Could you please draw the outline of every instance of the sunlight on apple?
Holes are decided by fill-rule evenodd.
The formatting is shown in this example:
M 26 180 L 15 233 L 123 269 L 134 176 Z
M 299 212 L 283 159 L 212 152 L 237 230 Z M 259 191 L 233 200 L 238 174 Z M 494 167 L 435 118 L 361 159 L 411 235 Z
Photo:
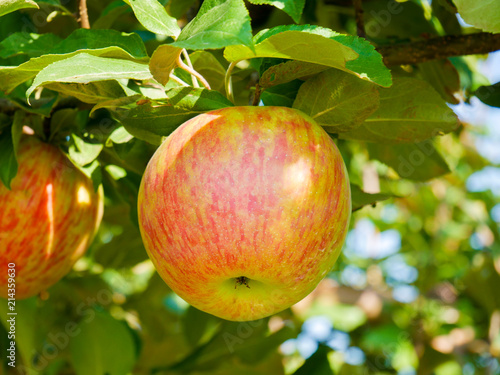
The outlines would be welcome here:
M 26 134 L 31 135 L 35 134 L 33 130 L 29 127 L 25 125 L 23 127 L 23 133 Z
M 303 188 L 307 188 L 311 175 L 310 165 L 306 159 L 302 158 L 295 163 L 291 165 L 286 167 L 284 173 L 284 180 L 287 187 L 290 193 L 297 196 L 308 191 Z
M 47 199 L 47 211 L 49 227 L 48 242 L 46 252 L 46 258 L 50 257 L 52 253 L 54 244 L 54 220 L 53 189 L 53 185 L 49 183 L 46 187 Z
M 82 185 L 79 186 L 77 193 L 77 200 L 80 205 L 88 205 L 91 203 L 90 200 L 90 195 L 88 190 Z

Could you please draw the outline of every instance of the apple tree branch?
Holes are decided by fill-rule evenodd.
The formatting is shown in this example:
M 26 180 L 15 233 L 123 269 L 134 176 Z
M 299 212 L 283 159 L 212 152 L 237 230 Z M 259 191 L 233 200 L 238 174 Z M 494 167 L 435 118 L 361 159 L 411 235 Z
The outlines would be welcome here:
M 414 42 L 379 46 L 375 49 L 382 54 L 385 65 L 390 66 L 416 64 L 436 59 L 442 59 L 450 57 L 478 54 L 486 54 L 500 49 L 500 34 L 495 34 L 485 32 L 463 35 L 450 35 L 432 38 L 426 40 Z

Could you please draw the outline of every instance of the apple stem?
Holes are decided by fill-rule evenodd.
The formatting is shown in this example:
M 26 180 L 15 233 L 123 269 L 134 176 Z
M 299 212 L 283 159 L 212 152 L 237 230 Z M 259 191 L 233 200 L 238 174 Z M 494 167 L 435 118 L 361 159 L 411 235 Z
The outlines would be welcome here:
M 240 285 L 244 285 L 248 288 L 250 288 L 250 286 L 248 284 L 249 280 L 248 278 L 244 276 L 240 276 L 235 279 L 236 283 L 235 284 L 235 289 Z
M 229 100 L 234 104 L 234 98 L 231 75 L 233 70 L 237 63 L 238 62 L 231 62 L 226 72 L 225 79 L 225 85 L 226 95 Z
M 199 85 L 196 79 L 197 78 L 202 84 L 205 88 L 209 90 L 211 89 L 209 84 L 203 76 L 195 70 L 193 68 L 190 60 L 186 50 L 184 49 L 183 48 L 183 53 L 186 58 L 186 60 L 189 65 L 186 65 L 182 60 L 181 54 L 180 53 L 177 59 L 177 64 L 179 67 L 187 72 L 192 75 L 193 81 L 193 87 L 198 88 L 199 88 Z

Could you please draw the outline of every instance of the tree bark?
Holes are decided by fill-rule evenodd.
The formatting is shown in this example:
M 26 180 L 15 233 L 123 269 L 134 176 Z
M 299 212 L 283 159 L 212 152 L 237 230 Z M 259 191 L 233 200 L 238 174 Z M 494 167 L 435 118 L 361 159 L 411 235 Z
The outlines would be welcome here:
M 464 35 L 451 35 L 433 38 L 426 40 L 415 42 L 380 46 L 376 48 L 378 52 L 382 54 L 385 65 L 390 66 L 416 64 L 436 59 L 441 59 L 450 57 L 477 54 L 486 54 L 500 49 L 500 34 L 495 34 L 484 32 Z
M 355 11 L 355 16 L 357 28 L 357 35 L 361 37 L 366 38 L 366 35 L 364 23 L 364 18 L 363 16 L 364 12 L 362 6 L 362 0 L 352 0 Z

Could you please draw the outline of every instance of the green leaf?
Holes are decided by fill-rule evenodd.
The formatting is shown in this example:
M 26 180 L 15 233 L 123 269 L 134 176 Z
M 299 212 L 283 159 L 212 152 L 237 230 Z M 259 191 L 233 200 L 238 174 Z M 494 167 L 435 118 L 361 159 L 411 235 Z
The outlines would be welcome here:
M 379 160 L 394 169 L 399 176 L 410 180 L 421 181 L 426 181 L 443 175 L 450 172 L 450 170 L 446 162 L 434 146 L 431 140 L 427 140 L 422 142 L 414 144 L 399 144 L 393 145 L 375 144 L 368 144 L 367 146 L 371 157 Z
M 272 66 L 265 70 L 259 79 L 259 84 L 262 88 L 266 88 L 278 85 L 292 81 L 296 79 L 303 79 L 328 69 L 328 67 L 324 65 L 315 64 L 294 60 L 288 60 L 288 61 Z
M 17 157 L 19 149 L 18 147 L 23 133 L 23 128 L 25 124 L 24 122 L 25 120 L 25 115 L 22 111 L 18 111 L 14 114 L 14 118 L 12 128 L 12 140 L 14 149 L 16 156 Z
M 107 108 L 113 113 L 114 117 L 124 125 L 128 132 L 138 138 L 154 144 L 159 144 L 161 136 L 167 136 L 181 124 L 191 118 L 201 113 L 221 108 L 227 107 L 233 105 L 220 92 L 197 88 L 184 87 L 180 88 L 174 88 L 167 91 L 168 100 L 140 100 L 139 96 L 127 98 L 124 100 L 105 102 L 100 104 L 94 108 Z
M 99 155 L 103 148 L 103 144 L 96 144 L 88 143 L 76 135 L 72 134 L 73 143 L 69 147 L 68 152 L 71 159 L 74 162 L 79 166 L 85 166 L 93 162 Z
M 14 301 L 17 315 L 15 316 L 16 326 L 15 334 L 16 338 L 16 351 L 21 357 L 25 363 L 33 363 L 39 340 L 37 340 L 37 334 L 40 329 L 37 323 L 37 319 L 39 311 L 36 297 Z M 2 319 L 2 323 L 8 331 L 10 329 L 10 325 L 7 321 L 10 317 L 6 314 L 9 312 L 7 303 L 0 304 L 0 312 L 6 319 Z M 33 372 L 28 372 L 29 375 L 39 375 Z
M 453 95 L 460 91 L 460 78 L 456 69 L 450 61 L 446 59 L 443 60 L 438 60 L 426 62 L 418 64 L 418 70 L 420 77 L 430 83 L 433 87 L 448 103 L 455 104 L 459 104 L 459 100 Z
M 121 167 L 118 166 L 113 164 L 109 164 L 104 167 L 104 168 L 109 175 L 113 180 L 119 180 L 127 176 L 127 171 Z
M 3 0 L 0 4 L 0 17 L 20 9 L 31 8 L 37 8 L 38 10 L 39 6 L 34 1 L 30 0 Z
M 106 172 L 115 180 L 118 180 L 122 178 L 127 176 L 127 173 L 125 169 L 112 164 L 108 164 L 105 168 Z
M 120 223 L 115 223 L 122 226 L 126 223 L 132 223 L 136 231 L 139 229 L 137 207 L 137 198 L 142 175 L 149 160 L 153 153 L 148 153 L 144 152 L 145 147 L 134 147 L 134 145 L 139 144 L 143 146 L 148 144 L 137 139 L 135 139 L 128 143 L 132 144 L 132 152 L 127 152 L 125 156 L 121 157 L 123 154 L 119 152 L 115 152 L 115 148 L 122 148 L 130 150 L 129 144 L 115 145 L 125 147 L 115 147 L 111 150 L 105 149 L 100 158 L 106 162 L 106 155 L 112 155 L 115 161 L 122 159 L 122 166 L 127 169 L 127 173 L 117 181 L 111 175 L 109 168 L 106 166 L 102 175 L 104 188 L 106 193 L 106 197 L 113 201 L 126 204 L 126 210 L 120 217 Z M 131 263 L 137 260 L 140 262 L 142 257 L 147 254 L 144 250 L 140 235 L 133 239 L 127 236 L 115 236 L 110 243 L 117 244 L 120 251 L 120 246 L 134 246 L 130 254 L 121 254 L 117 256 L 115 248 L 110 253 L 104 249 L 102 254 L 96 256 L 96 260 L 108 264 L 118 268 L 132 266 Z M 138 154 L 142 158 L 146 157 L 148 160 L 138 160 Z M 137 170 L 137 174 L 129 170 Z M 105 220 L 110 220 L 108 215 Z
M 138 35 L 121 33 L 113 30 L 96 30 L 78 29 L 62 42 L 57 45 L 50 53 L 30 60 L 18 66 L 0 67 L 0 89 L 9 92 L 22 83 L 34 77 L 42 70 L 50 64 L 83 53 L 105 57 L 137 61 L 148 61 L 149 59 L 142 41 Z
M 500 2 L 496 0 L 485 0 L 481 1 L 471 0 L 454 0 L 454 3 L 459 13 L 465 22 L 483 30 L 489 32 L 496 33 L 500 32 Z
M 295 99 L 303 82 L 299 80 L 295 80 L 290 82 L 271 87 L 262 92 L 261 97 L 262 102 L 267 106 L 279 106 L 292 107 Z
M 256 321 L 242 322 L 234 322 L 224 321 L 217 335 L 179 362 L 169 368 L 173 370 L 186 372 L 194 370 L 206 370 L 218 366 L 222 361 L 226 361 L 237 356 L 244 362 L 256 363 L 262 360 L 267 356 L 273 353 L 282 342 L 297 335 L 295 330 L 287 326 L 272 334 L 267 334 L 267 325 L 268 319 L 261 319 Z
M 215 330 L 222 321 L 222 320 L 210 314 L 208 314 L 190 306 L 183 317 L 182 322 L 183 329 L 187 342 L 193 347 L 207 342 L 207 340 L 211 338 L 215 332 Z
M 178 19 L 182 18 L 190 8 L 196 5 L 197 0 L 169 0 L 168 5 L 169 9 L 169 13 L 174 17 Z
M 297 331 L 292 326 L 294 325 L 286 325 L 278 331 L 268 336 L 263 340 L 259 340 L 249 341 L 243 350 L 238 350 L 237 354 L 242 360 L 245 363 L 254 365 L 262 361 L 275 352 L 282 343 L 289 339 L 297 337 Z
M 201 50 L 206 49 L 216 49 L 234 45 L 243 45 L 252 48 L 252 32 L 248 12 L 244 4 L 243 0 L 205 0 L 202 5 L 197 15 L 189 24 L 184 27 L 177 40 L 173 45 L 182 48 Z
M 54 82 L 77 83 L 82 83 L 86 84 L 90 82 L 99 81 L 123 79 L 130 79 L 143 80 L 152 78 L 148 65 L 127 60 L 115 59 L 99 57 L 84 53 L 82 53 L 66 59 L 58 61 L 49 65 L 41 71 L 35 78 L 33 83 L 27 91 L 26 95 L 28 99 L 30 95 L 37 87 Z
M 112 132 L 108 138 L 111 142 L 118 144 L 126 143 L 133 139 L 133 137 L 129 132 L 128 134 L 127 130 L 122 126 L 116 129 Z
M 10 190 L 11 188 L 11 180 L 17 175 L 18 169 L 17 155 L 18 151 L 18 145 L 21 137 L 24 118 L 24 113 L 21 111 L 17 111 L 14 116 L 13 124 L 11 128 L 4 129 L 0 134 L 0 178 L 4 185 Z
M 461 26 L 456 16 L 456 10 L 451 4 L 444 1 L 433 1 L 431 4 L 432 12 L 433 16 L 437 17 L 440 23 L 446 34 L 453 35 L 458 35 L 462 33 Z
M 77 375 L 93 375 L 97 374 L 120 375 L 126 374 L 131 372 L 135 363 L 135 346 L 133 337 L 129 329 L 124 322 L 116 320 L 107 313 L 101 312 L 96 312 L 80 322 L 77 329 L 79 334 L 71 338 L 69 348 L 71 355 L 71 361 Z M 93 319 L 89 318 L 94 315 Z
M 396 78 L 391 88 L 380 88 L 380 108 L 374 113 L 359 127 L 350 132 L 340 134 L 340 138 L 383 143 L 416 143 L 455 130 L 459 124 L 456 116 L 430 84 L 424 81 L 411 78 Z
M 330 363 L 328 359 L 327 354 L 332 350 L 327 347 L 323 345 L 320 345 L 317 351 L 310 357 L 309 357 L 299 369 L 292 374 L 295 375 L 333 375 L 334 373 L 330 366 Z
M 226 70 L 213 54 L 207 51 L 197 51 L 189 55 L 195 70 L 201 74 L 208 82 L 212 90 L 216 90 L 222 93 L 225 93 L 224 82 Z
M 18 32 L 12 34 L 1 42 L 0 43 L 0 57 L 5 59 L 14 56 L 25 54 L 31 58 L 40 56 L 50 50 L 63 39 L 51 33 L 43 34 L 39 34 L 22 32 Z
M 500 107 L 500 82 L 496 83 L 496 84 L 488 86 L 481 86 L 476 90 L 474 94 L 484 103 L 491 106 L 496 107 Z
M 97 82 L 93 82 L 81 84 L 77 83 L 51 83 L 43 85 L 50 90 L 62 93 L 66 95 L 74 97 L 83 102 L 88 103 L 96 103 L 136 94 L 133 90 L 129 89 L 118 81 L 99 81 Z
M 11 188 L 11 183 L 12 179 L 17 175 L 18 165 L 15 154 L 12 139 L 12 133 L 10 129 L 7 129 L 0 133 L 0 178 L 5 186 L 10 190 Z
M 160 45 L 154 52 L 151 57 L 149 64 L 149 68 L 152 75 L 154 79 L 160 83 L 165 86 L 168 82 L 170 78 L 169 76 L 172 71 L 177 65 L 177 60 L 183 49 L 169 45 Z
M 401 2 L 382 0 L 372 0 L 363 3 L 365 29 L 368 37 L 372 40 L 387 43 L 390 39 L 400 40 L 411 39 L 429 34 L 433 35 L 437 34 L 435 29 L 430 21 L 426 17 L 423 6 L 419 3 L 412 1 Z
M 366 40 L 352 35 L 338 35 L 331 38 L 351 48 L 360 55 L 357 59 L 348 61 L 346 63 L 346 72 L 352 72 L 359 77 L 370 81 L 383 87 L 390 87 L 392 84 L 392 79 L 390 71 L 384 64 L 381 55 L 377 52 L 372 44 Z
M 119 17 L 126 13 L 131 12 L 131 8 L 125 4 L 120 0 L 116 0 L 111 3 L 102 11 L 101 15 L 92 25 L 92 29 L 112 29 L 113 24 Z
M 85 166 L 78 166 L 77 164 L 78 169 L 84 173 L 88 178 L 92 180 L 95 193 L 96 192 L 97 192 L 102 182 L 102 172 L 100 163 L 96 160 L 93 161 L 93 162 Z
M 120 58 L 137 61 L 147 61 L 149 58 L 144 44 L 141 38 L 136 33 L 125 33 L 114 30 L 105 30 L 77 29 L 49 52 L 52 54 L 67 54 L 75 52 L 76 50 L 102 50 L 100 54 L 106 57 L 111 57 Z M 89 51 L 82 52 L 91 53 Z
M 0 131 L 10 126 L 11 124 L 11 118 L 7 115 L 3 113 L 0 113 Z M 0 96 L 1 98 L 1 94 L 0 92 Z
M 377 193 L 373 194 L 364 192 L 358 185 L 352 184 L 350 186 L 351 191 L 352 211 L 356 211 L 364 207 L 369 205 L 371 206 L 375 206 L 377 202 L 386 200 L 397 196 L 392 194 L 382 193 Z
M 77 108 L 64 108 L 53 113 L 50 119 L 50 136 L 49 141 L 55 137 L 60 138 L 64 138 L 70 134 L 77 127 L 76 120 L 78 112 Z
M 483 263 L 480 267 L 476 266 L 470 267 L 467 271 L 466 275 L 463 279 L 466 287 L 465 292 L 468 295 L 480 306 L 483 311 L 488 311 L 490 314 L 497 310 L 500 305 L 500 291 L 497 286 L 500 284 L 500 275 L 496 269 L 492 258 L 488 256 L 483 261 Z
M 284 32 L 291 31 L 298 31 L 322 36 L 326 38 L 334 37 L 342 34 L 340 34 L 328 28 L 312 25 L 307 24 L 305 25 L 282 25 L 268 29 L 260 30 L 254 37 L 254 43 L 257 44 L 262 42 L 266 39 Z
M 156 0 L 126 0 L 131 7 L 139 22 L 148 30 L 154 33 L 167 36 L 176 37 L 179 35 L 180 29 L 175 18 L 169 16 L 164 7 Z
M 128 217 L 129 211 L 126 205 L 123 204 L 119 205 L 114 205 L 106 209 L 104 219 L 109 223 L 110 215 L 115 214 L 120 215 L 119 219 L 125 219 L 121 225 L 121 233 L 113 235 L 110 241 L 97 247 L 94 247 L 93 256 L 94 261 L 106 268 L 123 269 L 131 267 L 149 258 L 143 244 L 139 230 Z M 122 186 L 123 182 L 117 179 L 116 187 L 122 189 L 121 194 L 125 190 Z M 108 165 L 105 169 L 109 174 L 110 167 L 116 167 L 112 165 Z
M 305 25 L 287 25 L 261 31 L 254 37 L 255 51 L 243 46 L 233 46 L 225 48 L 224 55 L 228 61 L 237 61 L 259 57 L 283 58 L 323 65 L 340 69 L 364 79 L 371 81 L 384 87 L 390 86 L 392 82 L 390 72 L 382 61 L 382 57 L 368 41 L 354 36 L 339 34 L 329 29 L 317 26 Z
M 318 124 L 324 127 L 327 132 L 334 133 L 347 132 L 361 125 L 379 106 L 379 93 L 376 86 L 366 81 L 357 78 L 340 70 L 333 69 L 329 69 L 306 81 L 301 87 L 294 102 L 293 107 L 302 111 L 313 118 Z
M 294 21 L 295 23 L 299 23 L 305 3 L 305 0 L 250 0 L 249 2 L 257 5 L 264 4 L 272 5 L 288 14 Z
M 98 82 L 82 83 L 53 83 L 45 84 L 44 86 L 49 89 L 70 96 L 74 97 L 83 102 L 88 103 L 96 103 L 135 94 L 135 91 L 129 89 L 118 81 L 99 81 Z
M 382 56 L 375 50 L 374 46 L 365 39 L 350 35 L 340 34 L 330 29 L 313 25 L 290 25 L 286 26 L 280 26 L 270 29 L 262 31 L 255 36 L 254 43 L 260 43 L 265 39 L 286 31 L 299 31 L 321 36 L 336 41 L 344 46 L 348 47 L 359 55 L 354 59 L 346 59 L 345 65 L 345 69 L 340 68 L 361 78 L 369 80 L 383 87 L 389 87 L 392 83 L 390 71 L 384 64 L 382 60 Z M 318 61 L 312 61 L 313 63 L 324 64 L 320 58 Z
M 38 4 L 42 3 L 40 4 L 48 5 L 54 8 L 58 9 L 60 14 L 68 16 L 73 16 L 73 13 L 61 3 L 61 0 L 40 0 L 36 0 Z M 67 0 L 62 0 L 65 4 L 67 4 Z
M 307 32 L 292 30 L 287 30 L 271 35 L 255 45 L 255 53 L 248 47 L 240 45 L 227 47 L 224 52 L 224 55 L 227 60 L 233 62 L 254 58 L 266 57 L 291 59 L 324 65 L 341 69 L 345 69 L 345 64 L 347 60 L 353 60 L 358 57 L 358 54 L 348 47 L 334 40 L 324 36 Z M 259 33 L 254 39 L 259 41 Z
M 58 99 L 58 94 L 49 92 L 42 93 L 40 100 L 30 106 L 26 100 L 25 93 L 26 88 L 18 87 L 12 92 L 8 96 L 0 92 L 0 99 L 7 100 L 21 109 L 26 112 L 39 115 L 46 117 L 50 117 L 50 113 L 52 112 L 53 108 L 57 103 Z

